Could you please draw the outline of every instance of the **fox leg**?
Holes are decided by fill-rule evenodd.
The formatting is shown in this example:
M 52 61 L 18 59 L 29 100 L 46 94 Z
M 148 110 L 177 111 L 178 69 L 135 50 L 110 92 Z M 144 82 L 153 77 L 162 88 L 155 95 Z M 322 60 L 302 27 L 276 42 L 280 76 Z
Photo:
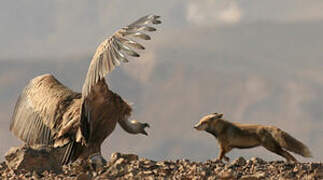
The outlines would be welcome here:
M 266 146 L 264 146 L 266 149 L 283 157 L 289 162 L 298 162 L 290 153 L 284 150 L 280 147 L 279 146 L 274 148 Z
M 224 160 L 228 162 L 230 159 L 229 157 L 228 157 L 224 155 L 233 149 L 227 146 L 222 145 L 224 144 L 220 144 L 220 151 L 219 155 L 217 159 L 217 160 L 221 161 L 224 157 Z
M 277 152 L 276 153 L 284 157 L 289 162 L 299 162 L 295 159 L 297 158 L 295 158 L 288 152 L 282 149 L 281 149 Z
M 262 140 L 262 146 L 266 148 L 266 149 L 283 157 L 288 161 L 291 162 L 289 161 L 297 162 L 297 160 L 288 152 L 282 149 L 282 148 L 279 144 L 271 135 L 272 134 L 267 134 L 267 132 L 265 132 L 263 137 Z

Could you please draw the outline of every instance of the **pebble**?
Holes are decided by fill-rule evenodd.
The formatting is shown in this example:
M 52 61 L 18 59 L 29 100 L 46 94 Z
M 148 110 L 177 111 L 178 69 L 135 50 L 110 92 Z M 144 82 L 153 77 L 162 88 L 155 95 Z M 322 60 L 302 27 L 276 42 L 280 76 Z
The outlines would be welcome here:
M 96 172 L 85 164 L 78 165 L 74 164 L 67 165 L 63 167 L 63 172 L 59 174 L 56 174 L 50 171 L 45 171 L 41 174 L 32 172 L 27 172 L 22 170 L 18 171 L 13 170 L 8 167 L 5 162 L 0 163 L 0 179 L 74 179 L 82 180 L 95 179 L 241 179 L 245 180 L 274 179 L 305 179 L 310 177 L 312 179 L 323 179 L 323 163 L 289 163 L 281 161 L 273 161 L 267 162 L 259 158 L 251 158 L 249 161 L 241 157 L 229 163 L 224 163 L 220 161 L 210 160 L 203 162 L 196 162 L 185 159 L 173 161 L 155 161 L 143 158 L 138 159 L 138 155 L 134 154 L 124 154 L 116 152 L 112 154 L 110 160 L 103 168 L 103 170 Z

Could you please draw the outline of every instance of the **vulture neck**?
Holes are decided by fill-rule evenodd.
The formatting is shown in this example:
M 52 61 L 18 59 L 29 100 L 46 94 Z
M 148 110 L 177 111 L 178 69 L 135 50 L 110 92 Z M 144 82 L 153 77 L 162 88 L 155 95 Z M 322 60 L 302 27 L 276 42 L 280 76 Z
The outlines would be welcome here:
M 127 132 L 131 134 L 136 134 L 140 133 L 142 129 L 140 124 L 136 121 L 130 121 L 126 118 L 124 119 L 119 119 L 119 121 L 118 121 L 120 125 L 122 128 L 123 129 Z

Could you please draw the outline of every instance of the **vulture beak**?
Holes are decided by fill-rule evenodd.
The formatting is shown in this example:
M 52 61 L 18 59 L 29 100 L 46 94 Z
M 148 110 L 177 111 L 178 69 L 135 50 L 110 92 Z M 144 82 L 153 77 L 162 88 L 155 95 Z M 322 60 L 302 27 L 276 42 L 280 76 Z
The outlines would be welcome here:
M 145 130 L 145 128 L 150 128 L 150 125 L 148 123 L 144 123 L 143 125 L 142 132 L 141 133 L 147 136 L 148 136 L 148 134 Z

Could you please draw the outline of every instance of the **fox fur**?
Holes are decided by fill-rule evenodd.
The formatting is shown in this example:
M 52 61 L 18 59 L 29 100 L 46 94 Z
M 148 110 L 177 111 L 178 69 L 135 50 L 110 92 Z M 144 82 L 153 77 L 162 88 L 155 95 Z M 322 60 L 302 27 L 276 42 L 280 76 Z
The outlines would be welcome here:
M 287 150 L 305 157 L 312 157 L 311 153 L 307 146 L 287 133 L 277 127 L 271 126 L 244 124 L 230 122 L 222 118 L 224 114 L 218 113 L 212 113 L 201 118 L 199 122 L 194 126 L 195 129 L 201 131 L 205 131 L 215 136 L 219 144 L 220 148 L 220 152 L 217 160 L 222 160 L 224 157 L 224 160 L 229 161 L 229 158 L 225 154 L 229 152 L 234 148 L 244 149 L 247 148 L 251 148 L 259 146 L 262 146 L 268 150 L 279 155 L 283 157 L 288 161 L 298 162 Z

